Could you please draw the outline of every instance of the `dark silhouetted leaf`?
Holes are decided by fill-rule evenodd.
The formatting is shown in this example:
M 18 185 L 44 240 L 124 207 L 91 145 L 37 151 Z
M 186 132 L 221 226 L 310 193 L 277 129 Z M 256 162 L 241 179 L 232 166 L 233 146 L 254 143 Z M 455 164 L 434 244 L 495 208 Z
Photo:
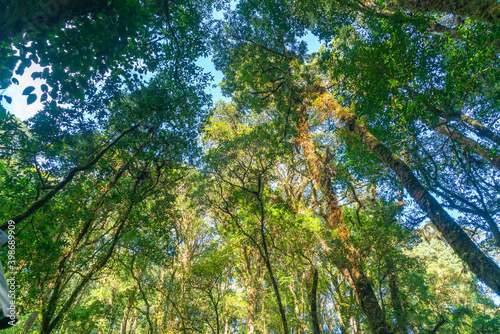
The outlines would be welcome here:
M 36 101 L 37 97 L 37 95 L 35 94 L 30 94 L 29 96 L 28 94 L 27 103 L 28 105 L 34 103 Z
M 35 87 L 31 86 L 26 87 L 23 91 L 22 94 L 23 95 L 30 95 L 35 89 Z

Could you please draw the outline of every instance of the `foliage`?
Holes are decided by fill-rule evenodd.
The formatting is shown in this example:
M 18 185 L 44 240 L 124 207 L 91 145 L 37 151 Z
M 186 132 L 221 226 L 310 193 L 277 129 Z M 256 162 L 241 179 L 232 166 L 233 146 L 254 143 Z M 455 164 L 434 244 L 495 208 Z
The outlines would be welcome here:
M 497 272 L 499 256 L 499 130 L 498 3 L 484 0 L 480 12 L 467 4 L 446 6 L 439 2 L 375 1 L 242 0 L 234 4 L 226 1 L 113 0 L 30 2 L 0 0 L 0 28 L 6 33 L 0 37 L 0 211 L 5 230 L 9 220 L 15 221 L 16 263 L 6 275 L 16 278 L 16 305 L 19 322 L 6 333 L 339 333 L 494 333 L 500 331 L 495 295 L 500 277 L 485 279 L 484 271 Z M 211 77 L 196 61 L 209 55 L 224 77 L 221 87 L 231 102 L 212 102 L 208 90 Z M 16 118 L 10 106 L 14 97 L 4 92 L 11 84 L 18 85 L 27 105 L 40 100 L 44 107 L 26 122 Z M 323 44 L 316 53 L 308 53 L 304 37 L 311 31 Z M 462 256 L 465 251 L 493 259 L 478 270 L 474 261 Z M 31 85 L 14 77 L 37 65 Z M 449 225 L 443 225 L 433 210 L 448 214 Z M 436 201 L 430 209 L 421 202 L 426 193 Z M 9 249 L 2 249 L 0 256 L 6 260 Z

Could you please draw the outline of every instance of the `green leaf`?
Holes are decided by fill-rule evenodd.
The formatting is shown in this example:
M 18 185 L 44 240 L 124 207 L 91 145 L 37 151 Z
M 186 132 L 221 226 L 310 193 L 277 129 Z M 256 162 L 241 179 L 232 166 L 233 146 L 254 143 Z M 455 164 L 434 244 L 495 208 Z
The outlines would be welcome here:
M 22 94 L 23 95 L 30 95 L 35 89 L 35 87 L 31 86 L 26 87 L 23 91 Z
M 11 104 L 12 102 L 12 98 L 9 96 L 4 96 L 4 98 L 8 104 Z
M 36 101 L 37 97 L 37 95 L 35 94 L 29 94 L 27 98 L 27 103 L 28 105 L 34 103 Z
M 48 86 L 46 84 L 42 84 L 41 87 L 42 92 L 48 92 Z
M 14 78 L 12 78 L 12 82 L 17 85 L 19 85 L 19 83 L 18 79 Z

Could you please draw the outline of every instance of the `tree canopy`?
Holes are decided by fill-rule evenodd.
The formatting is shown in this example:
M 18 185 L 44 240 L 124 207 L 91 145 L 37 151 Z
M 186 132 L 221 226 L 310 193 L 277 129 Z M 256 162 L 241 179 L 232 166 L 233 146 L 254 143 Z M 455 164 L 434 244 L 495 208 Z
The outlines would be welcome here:
M 0 181 L 1 229 L 8 232 L 13 246 L 1 249 L 0 255 L 7 278 L 15 281 L 15 303 L 18 320 L 6 333 L 251 333 L 500 333 L 499 297 L 500 293 L 500 113 L 500 6 L 497 1 L 413 1 L 205 0 L 84 0 L 0 1 Z M 17 84 L 27 105 L 39 101 L 43 108 L 23 122 L 16 115 L 8 88 Z M 227 101 L 211 99 L 212 75 L 199 65 L 199 59 L 208 57 L 223 75 L 221 88 Z M 312 34 L 322 42 L 318 51 L 308 51 L 307 40 Z M 32 83 L 20 77 L 30 68 Z

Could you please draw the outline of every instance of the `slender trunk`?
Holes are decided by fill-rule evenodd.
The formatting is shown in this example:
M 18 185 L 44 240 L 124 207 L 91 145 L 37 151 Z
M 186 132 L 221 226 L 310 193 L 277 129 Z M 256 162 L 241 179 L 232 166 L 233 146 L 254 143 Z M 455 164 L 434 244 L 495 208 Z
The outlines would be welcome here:
M 132 294 L 129 298 L 129 300 L 126 308 L 124 314 L 120 327 L 120 334 L 127 334 L 128 321 L 131 308 L 133 304 L 134 298 L 134 297 Z
M 244 281 L 247 294 L 247 319 L 246 324 L 247 330 L 247 334 L 254 334 L 255 330 L 254 323 L 256 303 L 256 298 L 257 290 L 254 286 L 255 282 L 254 276 L 251 269 L 251 264 L 249 256 L 245 247 L 242 251 L 244 256 L 245 261 L 246 277 Z
M 341 330 L 341 334 L 347 334 L 349 331 L 349 321 L 348 316 L 345 305 L 350 305 L 350 303 L 346 302 L 344 298 L 345 298 L 344 294 L 342 291 L 341 286 L 339 282 L 337 282 L 337 277 L 332 274 L 331 281 L 336 292 L 330 291 L 332 296 L 335 300 L 337 305 L 335 307 L 339 324 Z
M 354 316 L 351 316 L 350 319 L 350 323 L 351 333 L 358 333 L 359 323 L 358 319 Z
M 485 219 L 489 227 L 490 232 L 493 234 L 494 242 L 495 246 L 499 248 L 500 250 L 500 230 L 499 230 L 497 222 L 487 213 L 485 213 L 482 217 Z
M 468 116 L 464 114 L 460 114 L 459 117 L 463 122 L 467 124 L 473 128 L 473 130 L 476 134 L 484 139 L 488 139 L 495 143 L 495 144 L 500 145 L 500 136 L 480 123 Z
M 135 328 L 137 324 L 138 318 L 135 314 L 134 319 L 130 327 L 129 334 L 133 334 L 135 332 Z
M 277 282 L 274 276 L 270 261 L 268 256 L 267 245 L 265 239 L 264 233 L 261 231 L 263 241 L 264 255 L 265 253 L 264 259 L 275 295 L 279 309 L 280 314 L 283 326 L 283 333 L 290 334 L 286 317 L 285 309 L 282 302 L 281 296 Z
M 264 203 L 261 196 L 262 194 L 262 184 L 261 175 L 259 175 L 258 184 L 258 189 L 257 193 L 253 193 L 259 203 L 260 219 L 260 233 L 262 244 L 262 248 L 258 243 L 254 242 L 262 256 L 266 266 L 270 279 L 275 295 L 279 310 L 283 326 L 283 334 L 290 334 L 288 323 L 286 317 L 285 307 L 283 307 L 283 303 L 281 297 L 278 284 L 273 272 L 270 260 L 270 256 L 266 240 L 265 221 Z
M 28 333 L 31 328 L 37 319 L 40 312 L 38 311 L 33 311 L 29 317 L 26 321 L 23 326 L 22 333 Z
M 106 153 L 122 138 L 139 127 L 139 125 L 135 125 L 129 129 L 124 132 L 102 150 L 93 157 L 85 164 L 71 169 L 68 173 L 66 177 L 60 182 L 50 191 L 44 196 L 30 205 L 28 209 L 22 213 L 10 219 L 16 223 L 19 223 L 25 219 L 29 217 L 42 207 L 51 199 L 62 189 L 79 173 L 91 169 L 100 159 Z M 0 226 L 0 229 L 5 231 L 8 226 L 7 223 Z
M 394 310 L 394 315 L 396 319 L 396 326 L 398 330 L 398 333 L 405 334 L 403 333 L 408 333 L 407 324 L 405 315 L 400 297 L 399 289 L 394 265 L 393 260 L 390 255 L 386 258 L 387 272 L 389 280 L 389 286 L 391 298 L 391 304 Z
M 410 168 L 368 131 L 364 125 L 357 121 L 357 116 L 344 110 L 342 113 L 341 118 L 346 125 L 347 129 L 358 136 L 366 147 L 369 149 L 383 161 L 385 165 L 392 169 L 402 184 L 424 212 L 427 214 L 435 226 L 458 256 L 468 265 L 472 272 L 495 292 L 500 295 L 500 268 L 495 262 L 482 252 L 463 230 L 443 208 L 435 198 L 423 187 L 419 181 L 413 174 Z
M 263 320 L 263 333 L 267 333 L 266 321 L 265 304 L 266 303 L 262 303 L 262 309 L 261 314 L 263 314 L 264 315 Z
M 147 291 L 144 291 L 144 290 L 140 281 L 143 272 L 142 268 L 139 272 L 138 276 L 136 277 L 134 273 L 134 261 L 135 259 L 133 257 L 132 264 L 130 270 L 131 277 L 134 279 L 137 284 L 137 286 L 144 302 L 146 307 L 146 312 L 145 316 L 149 326 L 151 334 L 152 333 L 154 332 L 154 326 L 150 316 L 151 312 L 151 308 L 147 297 Z
M 61 319 L 65 315 L 81 292 L 96 273 L 105 266 L 112 255 L 115 247 L 121 234 L 121 232 L 129 216 L 131 210 L 131 206 L 126 213 L 121 219 L 109 248 L 103 257 L 83 278 L 70 295 L 68 299 L 64 302 L 58 312 L 57 316 L 55 316 L 56 310 L 63 288 L 62 282 L 59 277 L 57 281 L 47 307 L 43 310 L 41 334 L 48 334 L 57 326 Z
M 220 334 L 220 321 L 219 317 L 220 318 L 219 314 L 218 305 L 216 304 L 214 304 L 215 315 L 216 321 L 216 333 L 219 334 Z
M 321 332 L 320 330 L 318 317 L 317 310 L 317 295 L 318 275 L 318 271 L 315 267 L 313 273 L 313 281 L 311 291 L 311 299 L 310 303 L 311 313 L 311 317 L 313 330 L 313 334 L 320 334 Z
M 301 326 L 300 326 L 302 322 L 300 318 L 300 313 L 299 302 L 293 286 L 292 284 L 288 284 L 288 287 L 293 298 L 294 310 L 295 317 L 296 319 L 294 328 L 292 329 L 293 333 L 295 333 L 300 334 L 301 332 Z
M 496 168 L 500 170 L 500 157 L 490 149 L 463 135 L 455 129 L 450 129 L 444 122 L 440 122 L 434 129 L 438 132 L 447 137 L 457 142 L 466 150 L 471 151 L 477 154 L 490 163 Z
M 341 268 L 341 270 L 352 286 L 362 309 L 365 314 L 372 329 L 373 333 L 392 333 L 392 331 L 387 323 L 383 312 L 379 304 L 374 291 L 366 275 L 359 265 L 356 265 L 349 268 L 345 267 Z
M 262 174 L 259 174 L 257 183 L 258 187 L 258 191 L 252 191 L 249 189 L 244 189 L 250 194 L 255 197 L 258 203 L 259 213 L 259 231 L 261 242 L 260 242 L 248 233 L 237 223 L 240 230 L 257 248 L 264 261 L 274 293 L 276 298 L 283 326 L 283 333 L 286 334 L 291 334 L 290 333 L 286 317 L 285 307 L 283 307 L 283 303 L 281 297 L 278 284 L 273 272 L 270 260 L 270 255 L 267 244 L 266 237 L 265 217 L 264 202 L 262 198 Z M 223 212 L 227 213 L 236 223 L 238 221 L 229 210 L 222 208 Z
M 256 292 L 252 287 L 251 290 L 247 290 L 248 296 L 247 316 L 247 320 L 246 325 L 248 334 L 254 334 L 255 332 L 254 318 L 255 318 L 256 296 Z
M 167 289 L 167 294 L 165 300 L 165 305 L 164 312 L 163 314 L 161 327 L 163 331 L 167 331 L 167 324 L 168 310 L 169 312 L 168 306 L 170 301 L 170 297 L 172 292 L 172 290 L 169 286 Z M 170 280 L 167 282 L 171 283 L 173 282 L 175 277 L 176 271 L 176 269 L 173 269 L 171 274 L 170 275 Z

